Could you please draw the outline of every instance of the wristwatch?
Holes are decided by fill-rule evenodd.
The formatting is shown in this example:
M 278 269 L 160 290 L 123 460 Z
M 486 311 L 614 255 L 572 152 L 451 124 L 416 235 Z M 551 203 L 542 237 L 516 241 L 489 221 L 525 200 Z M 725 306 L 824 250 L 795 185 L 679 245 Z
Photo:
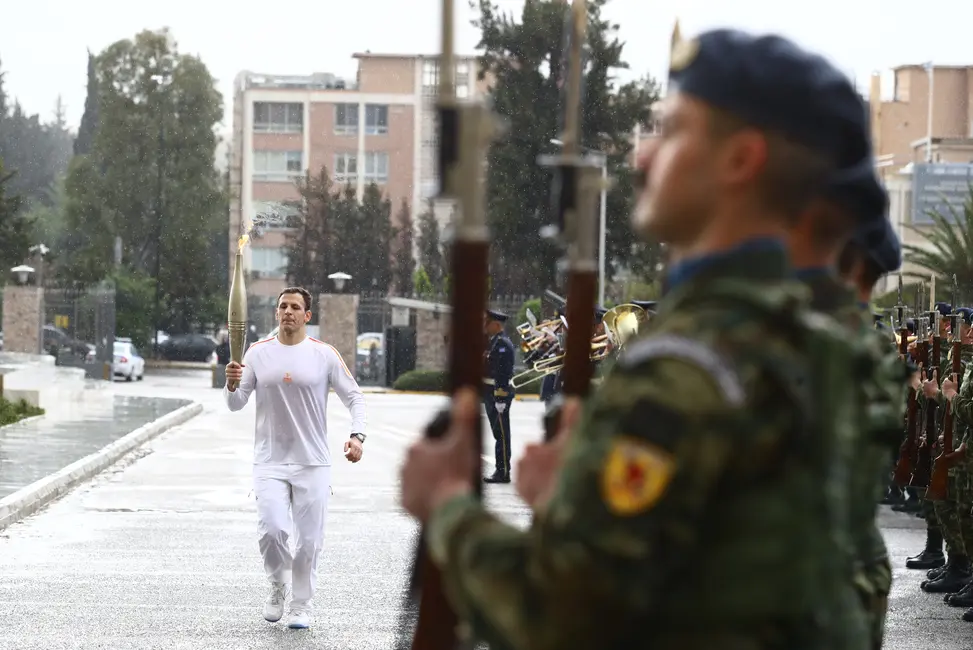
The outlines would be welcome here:
M 351 434 L 350 438 L 356 438 L 359 442 L 363 444 L 365 441 L 366 436 L 362 433 L 361 433 L 356 432 Z

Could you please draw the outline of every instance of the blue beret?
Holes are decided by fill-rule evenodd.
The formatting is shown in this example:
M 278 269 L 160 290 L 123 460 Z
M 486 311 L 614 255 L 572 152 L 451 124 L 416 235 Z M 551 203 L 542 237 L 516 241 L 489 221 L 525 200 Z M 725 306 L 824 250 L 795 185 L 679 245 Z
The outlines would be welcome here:
M 968 324 L 973 324 L 973 309 L 967 307 L 963 307 L 956 310 L 956 313 L 960 315 L 964 321 Z
M 505 323 L 509 316 L 502 312 L 494 310 L 486 310 L 486 313 L 491 319 L 501 323 Z
M 647 312 L 651 312 L 655 311 L 658 301 L 643 301 L 631 300 L 630 303 L 642 309 Z
M 823 57 L 807 52 L 788 39 L 773 35 L 753 35 L 733 29 L 719 29 L 705 32 L 690 40 L 677 39 L 673 44 L 669 78 L 678 92 L 693 96 L 756 127 L 775 131 L 826 155 L 837 168 L 851 167 L 870 154 L 869 125 L 863 101 L 849 78 Z
M 906 319 L 906 326 L 909 331 L 914 334 L 916 331 L 916 322 L 914 318 Z
M 939 312 L 941 316 L 947 316 L 952 313 L 952 307 L 949 303 L 941 302 L 937 302 L 934 306 L 934 310 Z
M 602 322 L 605 314 L 610 310 L 600 306 L 595 308 L 594 313 L 594 322 L 597 324 Z
M 886 217 L 889 206 L 888 195 L 877 174 L 873 158 L 869 155 L 857 164 L 839 170 L 831 176 L 824 193 L 825 198 L 844 207 L 852 213 L 861 224 L 873 224 L 888 220 Z M 897 269 L 902 261 L 897 261 L 894 269 L 885 270 L 886 273 Z M 892 230 L 892 237 L 897 240 Z
M 891 273 L 899 269 L 902 263 L 902 253 L 901 244 L 889 219 L 883 217 L 861 225 L 852 236 L 852 242 L 863 250 L 884 274 Z

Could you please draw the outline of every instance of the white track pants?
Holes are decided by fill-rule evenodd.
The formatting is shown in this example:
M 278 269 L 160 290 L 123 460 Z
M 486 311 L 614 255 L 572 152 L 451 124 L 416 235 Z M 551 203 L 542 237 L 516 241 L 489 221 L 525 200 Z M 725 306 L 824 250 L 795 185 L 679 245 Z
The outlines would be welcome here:
M 278 465 L 254 465 L 254 490 L 258 512 L 259 547 L 269 579 L 274 582 L 292 584 L 292 607 L 297 608 L 309 608 L 315 591 L 317 562 L 322 549 L 331 486 L 330 479 L 331 468 L 326 466 Z M 295 536 L 294 552 L 291 551 L 290 536 Z

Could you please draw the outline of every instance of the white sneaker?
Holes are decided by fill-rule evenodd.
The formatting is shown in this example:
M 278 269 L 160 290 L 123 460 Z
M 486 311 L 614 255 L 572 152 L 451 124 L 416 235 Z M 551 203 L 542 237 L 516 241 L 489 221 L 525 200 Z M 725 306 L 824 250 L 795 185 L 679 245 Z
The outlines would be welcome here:
M 289 589 L 287 584 L 283 583 L 273 583 L 271 592 L 264 604 L 263 612 L 263 616 L 266 621 L 274 623 L 280 620 L 283 616 L 285 604 Z
M 287 623 L 287 627 L 291 629 L 306 629 L 310 627 L 311 623 L 311 617 L 309 611 L 302 609 L 295 609 L 290 612 Z

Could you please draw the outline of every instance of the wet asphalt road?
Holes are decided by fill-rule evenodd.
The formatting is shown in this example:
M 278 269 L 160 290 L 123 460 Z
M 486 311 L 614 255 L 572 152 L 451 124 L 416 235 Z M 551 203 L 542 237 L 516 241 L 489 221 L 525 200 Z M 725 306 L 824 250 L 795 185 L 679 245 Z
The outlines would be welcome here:
M 0 648 L 5 650 L 106 649 L 200 649 L 317 648 L 363 650 L 391 649 L 415 528 L 397 507 L 397 470 L 404 448 L 444 398 L 407 395 L 368 395 L 369 438 L 364 461 L 355 466 L 343 461 L 337 463 L 323 559 L 320 567 L 315 629 L 297 632 L 263 621 L 259 612 L 267 587 L 257 551 L 249 465 L 253 419 L 252 409 L 232 415 L 225 410 L 218 391 L 209 388 L 207 373 L 170 371 L 148 376 L 143 384 L 116 384 L 117 393 L 200 399 L 207 407 L 202 415 L 150 443 L 140 453 L 33 517 L 0 533 Z M 973 625 L 958 620 L 962 611 L 944 606 L 941 597 L 919 592 L 920 573 L 896 568 L 885 649 L 892 650 L 967 650 L 973 646 Z M 924 538 L 921 520 L 885 511 L 881 521 L 897 567 L 921 546 Z M 511 411 L 515 458 L 525 443 L 539 438 L 540 403 L 516 402 Z M 489 486 L 488 504 L 511 521 L 526 522 L 526 513 L 509 486 Z M 337 399 L 332 399 L 330 425 L 334 441 L 343 440 L 350 419 Z

